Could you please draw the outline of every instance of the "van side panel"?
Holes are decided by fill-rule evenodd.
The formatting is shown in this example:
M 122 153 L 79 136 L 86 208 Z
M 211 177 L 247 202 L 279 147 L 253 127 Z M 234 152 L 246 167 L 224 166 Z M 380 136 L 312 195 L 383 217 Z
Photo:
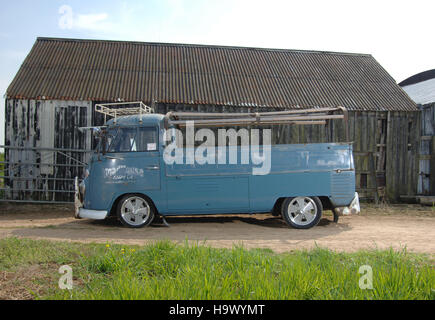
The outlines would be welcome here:
M 355 191 L 355 186 L 351 144 L 328 144 L 283 145 L 272 146 L 271 155 L 271 169 L 269 175 L 251 175 L 250 180 L 250 206 L 253 212 L 271 211 L 275 202 L 279 197 L 313 196 L 326 196 L 330 198 L 334 205 L 347 205 L 352 201 Z
M 216 149 L 226 148 L 227 162 L 231 151 L 236 151 L 238 164 L 219 164 L 217 150 L 215 156 L 215 164 L 186 164 L 186 155 L 190 151 L 185 148 L 182 164 L 165 165 L 165 177 L 168 193 L 168 206 L 165 214 L 253 212 L 266 212 L 271 211 L 277 199 L 281 197 L 308 196 L 326 196 L 330 198 L 334 205 L 347 205 L 353 200 L 355 190 L 351 144 L 327 144 L 286 145 L 271 146 L 270 174 L 261 175 L 255 174 L 254 168 L 259 168 L 264 164 L 241 163 L 241 157 L 248 155 L 251 160 L 250 148 L 245 147 L 220 147 Z M 263 157 L 263 151 L 261 147 L 258 156 Z
M 254 212 L 270 212 L 278 198 L 285 197 L 308 196 L 330 196 L 331 192 L 330 183 L 330 172 L 297 172 L 293 173 L 272 174 L 263 176 L 252 176 L 250 179 L 250 203 L 251 207 Z
M 168 177 L 167 181 L 168 191 L 168 212 L 172 212 L 176 213 L 205 211 L 222 212 L 231 212 L 232 210 L 249 211 L 249 194 L 248 190 L 249 184 L 247 176 L 215 176 L 211 178 L 207 176 L 190 177 Z

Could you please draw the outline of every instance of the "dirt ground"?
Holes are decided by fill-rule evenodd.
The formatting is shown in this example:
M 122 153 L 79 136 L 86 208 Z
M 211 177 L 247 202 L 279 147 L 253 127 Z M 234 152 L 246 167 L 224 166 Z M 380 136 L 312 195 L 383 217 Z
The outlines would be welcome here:
M 235 244 L 242 244 L 248 248 L 269 248 L 277 252 L 282 252 L 319 246 L 338 251 L 345 251 L 349 252 L 361 249 L 384 249 L 392 247 L 398 249 L 406 247 L 408 251 L 435 254 L 435 207 L 415 205 L 362 205 L 362 212 L 359 216 L 341 217 L 337 224 L 333 222 L 330 211 L 326 211 L 318 226 L 308 230 L 298 230 L 290 228 L 280 219 L 269 214 L 180 217 L 167 218 L 170 228 L 163 226 L 159 219 L 149 227 L 138 229 L 125 228 L 115 219 L 99 221 L 73 219 L 73 206 L 25 205 L 0 204 L 0 238 L 12 236 L 27 238 L 69 241 L 132 244 L 142 244 L 159 239 L 166 239 L 183 242 L 187 239 L 217 247 L 231 247 Z

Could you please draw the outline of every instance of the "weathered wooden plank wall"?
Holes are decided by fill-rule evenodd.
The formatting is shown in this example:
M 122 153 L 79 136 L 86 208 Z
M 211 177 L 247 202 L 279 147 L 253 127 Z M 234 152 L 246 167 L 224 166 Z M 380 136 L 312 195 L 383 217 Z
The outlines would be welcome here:
M 6 113 L 5 122 L 5 144 L 22 147 L 36 147 L 39 140 L 41 141 L 39 120 L 44 116 L 42 109 L 37 101 L 29 100 L 7 100 L 5 105 Z M 25 153 L 18 151 L 11 151 L 5 150 L 5 161 L 14 163 L 21 162 L 37 162 L 35 153 Z M 21 177 L 35 175 L 34 169 L 24 166 L 19 166 L 5 165 L 5 175 Z M 10 187 L 16 189 L 22 190 L 29 189 L 34 187 L 34 181 L 29 181 L 17 180 L 12 183 Z M 24 196 L 26 192 L 15 192 L 13 196 Z M 10 180 L 5 179 L 6 186 Z
M 77 130 L 76 126 L 88 126 L 91 122 L 91 102 L 11 99 L 6 101 L 6 107 L 5 144 L 10 146 L 19 147 L 77 149 L 85 149 L 90 145 L 91 133 L 82 133 Z M 55 181 L 54 178 L 72 178 L 77 175 L 81 176 L 80 170 L 70 158 L 55 152 L 45 151 L 40 152 L 17 150 L 5 150 L 5 161 L 15 164 L 6 165 L 6 174 L 12 178 L 4 180 L 10 189 L 29 190 L 71 190 L 71 181 Z M 11 192 L 11 197 L 15 200 L 64 200 L 72 197 L 68 193 L 59 194 L 48 193 L 25 191 Z M 87 162 L 87 155 L 82 153 L 68 153 L 68 155 L 83 162 Z M 61 164 L 67 166 L 53 166 L 49 164 Z M 25 165 L 15 165 L 19 163 L 29 163 Z
M 417 191 L 418 162 L 418 156 L 420 124 L 420 113 L 416 112 L 407 113 L 397 112 L 390 112 L 388 115 L 387 141 L 386 180 L 387 189 L 386 190 L 387 194 L 390 199 L 398 200 L 401 195 L 407 196 L 416 195 Z
M 418 190 L 418 194 L 423 195 L 435 195 L 435 144 L 434 140 L 435 134 L 435 103 L 419 106 L 421 110 L 421 138 L 419 162 Z
M 432 139 L 431 158 L 430 166 L 431 170 L 430 177 L 431 195 L 435 195 L 435 136 L 433 136 Z
M 89 149 L 91 132 L 82 133 L 76 128 L 85 127 L 92 121 L 88 115 L 91 114 L 90 105 L 67 104 L 69 105 L 58 105 L 55 109 L 55 119 L 54 124 L 56 135 L 53 148 L 75 149 L 82 150 Z M 62 166 L 55 167 L 54 177 L 72 179 L 77 176 L 81 178 L 83 171 L 82 167 L 77 167 L 78 162 L 73 159 L 87 163 L 89 154 L 77 152 L 71 152 L 66 155 L 56 153 L 56 163 L 65 164 L 69 165 L 68 167 Z M 69 190 L 71 187 L 71 181 L 54 180 L 52 186 L 56 190 Z

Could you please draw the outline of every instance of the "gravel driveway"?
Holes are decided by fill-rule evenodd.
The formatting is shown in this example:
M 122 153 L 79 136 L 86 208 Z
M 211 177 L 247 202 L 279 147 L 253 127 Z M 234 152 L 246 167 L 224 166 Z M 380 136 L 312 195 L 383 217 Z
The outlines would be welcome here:
M 230 247 L 237 243 L 249 248 L 269 248 L 277 252 L 282 252 L 317 246 L 324 247 L 338 251 L 354 251 L 360 249 L 383 249 L 391 247 L 398 249 L 406 247 L 409 251 L 435 254 L 435 208 L 416 205 L 395 205 L 385 206 L 363 205 L 362 215 L 340 218 L 339 224 L 333 223 L 331 213 L 327 211 L 317 227 L 307 230 L 298 230 L 290 228 L 281 220 L 269 214 L 189 217 L 178 217 L 168 218 L 169 228 L 164 226 L 158 221 L 149 227 L 140 229 L 130 229 L 123 227 L 116 220 L 98 221 L 73 219 L 73 208 L 65 206 L 29 205 L 12 205 L 0 204 L 0 238 L 9 236 L 66 241 L 97 242 L 110 242 L 128 244 L 142 244 L 159 239 L 168 239 L 181 242 L 186 240 L 203 242 L 214 247 Z

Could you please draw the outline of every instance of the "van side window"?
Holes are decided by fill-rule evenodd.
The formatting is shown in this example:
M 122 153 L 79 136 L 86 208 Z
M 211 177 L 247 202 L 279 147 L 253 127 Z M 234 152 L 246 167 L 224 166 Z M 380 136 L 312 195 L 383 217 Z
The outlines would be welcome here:
M 138 139 L 137 137 L 139 151 L 157 151 L 158 149 L 158 141 L 157 130 L 154 128 L 139 127 L 138 130 Z
M 155 128 L 137 127 L 132 128 L 119 128 L 114 135 L 110 144 L 107 152 L 111 153 L 122 152 L 136 152 L 157 151 L 158 141 L 157 135 L 157 131 Z

